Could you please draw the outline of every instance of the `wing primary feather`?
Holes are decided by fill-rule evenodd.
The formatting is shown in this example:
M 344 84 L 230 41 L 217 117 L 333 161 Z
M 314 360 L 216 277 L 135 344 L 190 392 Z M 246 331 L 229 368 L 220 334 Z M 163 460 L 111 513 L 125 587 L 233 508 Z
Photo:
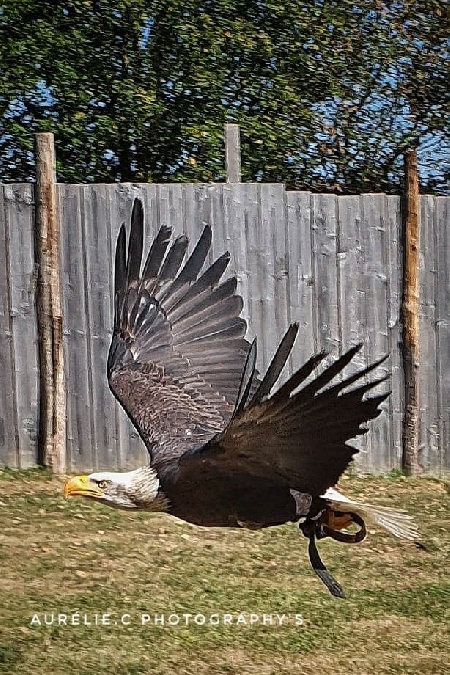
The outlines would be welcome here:
M 312 396 L 329 382 L 346 366 L 361 347 L 363 345 L 359 344 L 349 350 L 335 362 L 328 367 L 308 385 L 301 392 Z M 277 403 L 284 398 L 288 397 L 311 373 L 314 369 L 327 354 L 323 352 L 313 357 L 289 379 L 271 399 L 272 403 Z
M 338 393 L 334 387 L 326 390 L 316 399 L 317 401 L 314 407 L 314 414 L 317 415 L 322 409 L 328 409 L 336 399 L 338 403 L 344 400 L 349 403 L 356 398 L 357 400 L 361 400 L 364 395 L 365 394 L 373 389 L 378 385 L 389 379 L 389 376 L 385 376 L 380 378 L 337 396 Z M 390 392 L 386 392 L 378 396 L 374 396 L 366 400 L 365 402 L 369 403 L 373 401 L 378 401 L 379 404 L 386 399 Z M 302 398 L 302 390 L 298 394 L 299 398 Z M 295 400 L 296 395 L 290 400 Z
M 283 369 L 291 351 L 298 332 L 299 324 L 294 322 L 289 328 L 282 340 L 275 355 L 272 360 L 267 371 L 252 400 L 252 404 L 260 402 L 268 395 L 278 379 Z
M 340 372 L 341 372 L 363 345 L 359 344 L 349 350 L 336 361 L 327 368 L 312 382 L 301 391 L 302 395 L 307 396 L 313 396 L 318 392 L 336 376 Z M 368 366 L 352 376 L 337 385 L 338 389 L 342 389 L 358 379 L 360 379 L 370 372 L 387 358 L 387 355 L 374 364 Z
M 175 240 L 169 251 L 158 276 L 159 283 L 169 280 L 174 279 L 183 260 L 188 244 L 188 239 L 185 235 L 181 235 L 175 239 Z
M 244 409 L 251 387 L 255 370 L 257 351 L 257 339 L 255 338 L 251 344 L 249 352 L 248 352 L 236 400 L 235 408 L 233 414 L 233 418 L 237 415 Z
M 212 307 L 215 304 L 220 302 L 229 296 L 235 294 L 237 283 L 236 277 L 231 277 L 212 290 L 209 286 L 204 287 L 200 284 L 201 278 L 197 280 L 183 297 L 170 308 L 171 317 L 174 322 L 181 321 L 184 317 L 197 312 L 200 305 L 205 307 L 208 306 Z
M 179 300 L 184 300 L 187 290 L 187 286 L 196 280 L 199 273 L 203 265 L 210 247 L 212 235 L 210 226 L 206 226 L 194 250 L 190 256 L 179 274 L 159 298 L 160 302 L 164 303 L 167 309 L 166 311 L 171 311 L 172 307 L 176 305 Z
M 320 390 L 348 365 L 354 356 L 361 348 L 363 344 L 358 344 L 353 347 L 329 366 L 303 390 L 309 394 L 312 395 Z M 364 371 L 360 371 L 362 376 Z
M 388 354 L 368 366 L 345 379 L 333 386 L 327 389 L 327 393 L 337 393 L 345 389 L 349 386 L 363 377 L 367 375 L 375 369 L 380 365 L 388 359 Z M 372 387 L 386 380 L 389 379 L 389 375 L 386 375 L 377 380 L 372 383 Z
M 142 203 L 139 199 L 135 199 L 133 206 L 131 220 L 131 227 L 128 248 L 127 275 L 127 280 L 128 284 L 138 280 L 140 275 L 140 270 L 142 258 L 143 244 L 143 208 Z
M 230 259 L 229 253 L 225 253 L 212 264 L 195 282 L 189 289 L 185 295 L 171 307 L 171 312 L 177 311 L 194 298 L 202 293 L 209 288 L 214 288 L 219 282 L 225 271 Z M 234 292 L 238 281 L 233 277 L 223 283 L 222 286 L 226 284 L 234 285 L 234 290 L 230 291 L 230 293 Z
M 225 252 L 208 268 L 198 280 L 195 285 L 201 290 L 214 287 L 219 282 L 229 263 L 230 259 L 230 252 Z
M 196 280 L 199 273 L 202 268 L 211 245 L 212 237 L 212 232 L 211 228 L 208 224 L 204 229 L 202 234 L 194 250 L 178 276 L 176 282 L 177 287 Z
M 147 280 L 156 278 L 158 274 L 168 246 L 170 241 L 172 230 L 166 226 L 161 226 L 156 237 L 152 243 L 148 254 L 143 273 L 143 279 Z
M 288 398 L 293 391 L 304 382 L 304 381 L 328 354 L 326 352 L 322 352 L 310 358 L 297 372 L 293 374 L 291 378 L 271 397 L 270 401 L 275 404 L 286 398 Z

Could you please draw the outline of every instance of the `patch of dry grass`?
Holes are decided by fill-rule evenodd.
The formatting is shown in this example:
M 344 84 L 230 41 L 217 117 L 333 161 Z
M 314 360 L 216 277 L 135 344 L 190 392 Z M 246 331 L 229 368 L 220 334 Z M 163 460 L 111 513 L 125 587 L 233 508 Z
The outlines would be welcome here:
M 419 520 L 428 552 L 379 532 L 373 533 L 360 545 L 347 546 L 326 540 L 319 543 L 322 556 L 347 591 L 348 601 L 334 600 L 309 569 L 305 539 L 299 536 L 294 525 L 257 532 L 216 530 L 192 527 L 163 515 L 123 513 L 85 500 L 64 501 L 61 481 L 36 472 L 22 474 L 0 473 L 0 536 L 2 581 L 0 591 L 0 672 L 22 674 L 102 673 L 140 675 L 150 673 L 196 675 L 215 673 L 247 675 L 259 673 L 345 674 L 442 673 L 447 669 L 450 590 L 447 570 L 450 548 L 448 527 L 449 495 L 446 483 L 429 479 L 406 480 L 401 478 L 345 479 L 341 487 L 350 496 L 408 509 Z M 33 616 L 69 615 L 79 612 L 80 625 L 31 625 Z M 204 614 L 207 625 L 183 625 L 167 626 L 169 614 Z M 282 625 L 262 625 L 263 614 L 285 614 Z M 141 621 L 144 615 L 165 615 L 165 626 Z M 95 625 L 95 616 L 109 615 L 110 625 Z M 223 625 L 223 614 L 232 614 L 233 625 Z M 241 612 L 248 625 L 235 625 Z M 259 615 L 259 621 L 249 626 L 250 614 Z M 210 623 L 210 617 L 219 614 L 220 624 Z M 295 616 L 302 614 L 304 624 L 298 625 Z

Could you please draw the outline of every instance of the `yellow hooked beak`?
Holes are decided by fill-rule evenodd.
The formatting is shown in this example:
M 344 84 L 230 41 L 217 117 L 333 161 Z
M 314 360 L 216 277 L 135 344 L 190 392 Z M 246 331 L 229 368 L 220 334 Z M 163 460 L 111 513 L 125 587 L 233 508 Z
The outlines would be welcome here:
M 99 489 L 95 483 L 91 482 L 88 476 L 84 475 L 81 475 L 70 478 L 65 484 L 64 489 L 64 496 L 67 498 L 73 496 L 79 496 L 104 497 L 103 492 Z

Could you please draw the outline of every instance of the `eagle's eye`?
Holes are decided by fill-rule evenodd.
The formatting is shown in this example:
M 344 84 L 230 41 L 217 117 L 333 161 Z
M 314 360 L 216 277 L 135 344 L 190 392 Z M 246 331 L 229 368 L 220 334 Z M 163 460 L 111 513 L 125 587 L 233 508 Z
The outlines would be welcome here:
M 98 487 L 101 489 L 106 489 L 108 487 L 109 481 L 105 480 L 102 480 L 98 482 Z

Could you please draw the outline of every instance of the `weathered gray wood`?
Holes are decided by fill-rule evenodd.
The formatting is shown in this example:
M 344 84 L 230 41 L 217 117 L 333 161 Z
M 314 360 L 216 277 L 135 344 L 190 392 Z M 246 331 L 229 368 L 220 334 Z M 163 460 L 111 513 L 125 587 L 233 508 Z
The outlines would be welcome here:
M 159 224 L 172 227 L 174 231 L 174 235 L 186 234 L 188 230 L 189 224 L 184 222 L 184 193 L 182 185 L 170 184 L 166 185 L 157 186 Z
M 57 185 L 60 215 L 63 224 L 61 247 L 63 271 L 63 294 L 64 338 L 67 402 L 67 469 L 76 472 L 94 468 L 93 428 L 94 422 L 92 409 L 90 373 L 90 328 L 88 322 L 87 295 L 85 250 L 82 206 L 84 186 Z
M 34 202 L 33 185 L 4 185 L 4 200 L 6 225 L 9 235 L 9 257 L 10 305 L 15 377 L 15 390 L 19 460 L 20 468 L 26 468 L 36 464 L 37 456 L 38 412 L 38 369 L 35 297 L 35 270 L 33 232 Z
M 387 325 L 388 317 L 388 305 L 386 239 L 385 195 L 379 194 L 369 194 L 362 197 L 363 218 L 361 228 L 361 240 L 365 256 L 364 272 L 366 293 L 365 313 L 366 329 L 365 353 L 367 365 L 383 357 L 389 353 L 389 345 Z M 385 413 L 376 419 L 371 425 L 371 432 L 367 437 L 366 453 L 367 469 L 373 470 L 376 464 L 385 469 L 389 468 L 391 440 L 391 436 L 388 416 L 389 404 L 385 401 L 381 406 Z M 384 383 L 372 391 L 376 394 L 386 390 Z M 382 367 L 388 375 L 389 363 Z
M 262 351 L 264 369 L 268 367 L 288 326 L 287 301 L 287 274 L 285 212 L 285 201 L 284 186 L 275 184 L 262 184 L 260 190 L 260 237 L 258 242 L 261 258 L 261 273 L 259 277 L 261 285 L 262 298 L 261 307 L 261 319 L 265 332 L 264 339 L 259 343 Z
M 236 272 L 235 267 L 236 263 L 235 246 L 236 242 L 232 238 L 230 224 L 226 216 L 224 202 L 224 192 L 226 187 L 231 188 L 231 195 L 238 185 L 234 185 L 226 186 L 222 184 L 210 184 L 208 188 L 207 211 L 203 210 L 203 216 L 204 222 L 208 222 L 212 227 L 212 234 L 213 238 L 210 256 L 208 262 L 211 263 L 226 251 L 229 251 L 231 256 L 229 268 L 225 274 L 224 278 Z M 197 226 L 199 232 L 195 234 L 198 236 L 203 229 L 203 225 Z
M 403 253 L 400 240 L 401 224 L 401 210 L 400 199 L 395 196 L 386 196 L 386 237 L 388 276 L 388 328 L 391 377 L 389 384 L 391 392 L 388 403 L 390 407 L 389 418 L 391 422 L 392 432 L 391 451 L 388 469 L 401 466 L 403 410 L 404 389 L 402 363 L 400 347 L 401 341 L 401 320 L 400 313 L 402 289 L 402 277 Z
M 141 197 L 144 205 L 145 225 L 145 251 L 147 251 L 150 244 L 159 227 L 159 207 L 158 186 L 154 185 L 139 186 L 128 184 L 123 184 L 111 194 L 111 206 L 109 216 L 109 226 L 111 238 L 111 261 L 113 261 L 117 236 L 122 222 L 127 226 L 127 237 L 129 233 L 129 224 L 134 198 Z M 117 444 L 118 465 L 121 470 L 132 469 L 149 462 L 148 453 L 136 430 L 119 403 L 115 400 Z M 113 266 L 111 266 L 111 288 L 113 288 Z M 113 324 L 111 310 L 111 332 Z M 108 395 L 112 395 L 108 386 Z
M 214 258 L 219 257 L 225 250 L 229 251 L 231 256 L 230 263 L 225 274 L 224 279 L 236 274 L 238 282 L 238 291 L 245 300 L 242 315 L 248 324 L 247 338 L 251 340 L 256 335 L 251 308 L 252 299 L 250 285 L 249 238 L 248 239 L 249 220 L 258 208 L 258 195 L 257 186 L 253 184 L 229 184 L 231 185 L 218 186 L 215 198 L 217 212 L 220 206 L 218 189 L 222 194 L 223 217 L 221 220 L 219 212 L 215 214 L 215 222 L 220 230 L 222 239 L 227 244 L 225 249 L 218 246 L 214 243 L 216 232 L 216 227 L 213 233 L 213 240 Z M 258 354 L 258 367 L 261 368 L 261 354 Z
M 344 196 L 338 199 L 338 222 L 339 226 L 337 260 L 341 334 L 341 347 L 342 353 L 357 344 L 365 337 L 366 331 L 365 312 L 366 298 L 363 272 L 364 260 L 364 253 L 361 242 L 361 221 L 362 217 L 360 200 L 360 196 Z M 356 356 L 354 361 L 359 367 L 364 365 L 364 353 L 360 352 Z
M 439 376 L 437 385 L 438 393 L 440 444 L 440 466 L 435 469 L 440 472 L 450 470 L 450 267 L 449 263 L 450 249 L 450 199 L 445 197 L 436 197 L 437 241 L 437 276 L 437 344 L 438 370 Z
M 311 194 L 307 192 L 286 192 L 286 212 L 288 272 L 287 287 L 288 300 L 289 322 L 297 321 L 299 325 L 299 333 L 295 346 L 294 352 L 290 360 L 290 368 L 291 372 L 301 366 L 316 351 L 317 335 L 316 307 L 314 302 L 313 289 L 315 281 L 313 266 L 311 242 Z
M 335 354 L 340 350 L 341 340 L 339 317 L 337 266 L 336 258 L 337 252 L 337 204 L 335 196 L 315 194 L 312 199 L 313 216 L 312 233 L 312 246 L 315 275 L 315 296 L 316 314 L 318 326 L 318 343 L 315 347 L 317 351 L 323 350 Z
M 422 284 L 422 291 L 420 295 L 419 319 L 420 352 L 421 366 L 418 373 L 419 413 L 418 464 L 420 471 L 433 471 L 439 469 L 440 460 L 438 439 L 439 427 L 438 397 L 436 393 L 436 384 L 438 380 L 437 365 L 436 323 L 437 267 L 435 208 L 435 199 L 430 196 L 424 196 L 421 201 L 422 212 L 421 216 L 420 251 L 420 276 Z
M 20 464 L 16 422 L 15 381 L 13 353 L 10 299 L 10 288 L 9 261 L 10 249 L 9 233 L 5 216 L 4 187 L 0 185 L 0 368 L 2 383 L 0 394 L 0 464 L 16 469 Z
M 239 124 L 226 123 L 225 126 L 225 151 L 226 173 L 228 183 L 239 183 L 241 180 L 241 158 L 240 135 Z
M 107 356 L 112 333 L 111 296 L 111 257 L 104 253 L 112 248 L 109 243 L 110 229 L 106 220 L 106 192 L 104 186 L 85 186 L 81 205 L 83 216 L 86 290 L 86 300 L 88 315 L 89 337 L 88 335 L 89 353 L 88 357 L 91 405 L 94 412 L 92 446 L 94 468 L 117 467 L 116 431 L 116 417 L 113 398 L 108 390 L 106 371 Z M 95 414 L 95 411 L 102 411 L 101 415 Z
M 249 320 L 248 338 L 258 335 L 258 368 L 265 368 L 290 321 L 299 320 L 301 328 L 291 363 L 298 366 L 322 347 L 336 355 L 361 340 L 365 347 L 346 371 L 350 372 L 390 351 L 386 369 L 392 373 L 390 384 L 392 393 L 383 416 L 371 425 L 371 433 L 356 444 L 364 450 L 357 462 L 360 469 L 382 471 L 401 465 L 401 428 L 404 404 L 401 361 L 399 349 L 402 252 L 400 242 L 400 198 L 371 195 L 348 197 L 285 192 L 282 186 L 234 183 L 202 185 L 141 185 L 57 186 L 61 210 L 64 317 L 64 347 L 67 384 L 67 463 L 72 471 L 101 468 L 132 468 L 147 462 L 149 456 L 132 425 L 110 392 L 106 379 L 106 361 L 112 329 L 114 248 L 120 224 L 125 221 L 128 229 L 133 200 L 137 195 L 143 199 L 146 216 L 146 252 L 160 224 L 173 226 L 175 234 L 188 233 L 191 251 L 206 222 L 213 227 L 213 250 L 210 261 L 228 249 L 232 257 L 227 275 L 235 273 L 244 303 L 243 316 Z M 0 343 L 4 386 L 0 392 L 0 417 L 9 415 L 4 443 L 0 445 L 0 462 L 26 466 L 37 461 L 36 451 L 26 427 L 37 427 L 37 372 L 33 282 L 32 195 L 30 186 L 3 186 L 1 190 L 7 197 L 0 206 L 0 266 L 5 259 L 9 266 L 0 270 Z M 450 296 L 448 198 L 422 197 L 421 328 L 423 359 L 420 372 L 421 410 L 420 462 L 424 470 L 437 473 L 450 466 Z M 19 358 L 17 375 L 14 371 L 12 357 Z M 19 405 L 15 420 L 15 396 Z
M 366 340 L 366 286 L 364 280 L 364 251 L 361 241 L 361 226 L 362 216 L 361 201 L 359 196 L 347 196 L 337 199 L 338 214 L 337 251 L 337 270 L 338 300 L 340 320 L 340 351 L 343 353 L 353 346 Z M 352 445 L 360 450 L 361 454 L 357 458 L 359 468 L 367 470 L 367 436 L 352 441 Z M 350 375 L 360 370 L 366 365 L 365 350 L 363 346 L 348 366 L 346 372 Z
M 247 263 L 249 271 L 249 291 L 250 295 L 249 310 L 253 335 L 258 338 L 258 366 L 261 372 L 266 369 L 270 361 L 270 348 L 266 339 L 270 334 L 270 323 L 265 324 L 265 320 L 270 321 L 271 316 L 267 306 L 269 300 L 266 285 L 267 278 L 270 273 L 267 263 L 268 253 L 264 248 L 263 243 L 261 208 L 261 186 L 257 185 L 257 199 L 250 202 L 249 209 L 245 208 L 244 216 L 245 220 L 245 230 L 247 242 Z
M 243 293 L 244 303 L 243 315 L 248 321 L 247 339 L 252 340 L 255 336 L 259 336 L 258 345 L 258 369 L 263 368 L 263 352 L 261 348 L 262 335 L 261 312 L 262 297 L 258 274 L 251 274 L 249 270 L 257 271 L 259 257 L 258 242 L 259 196 L 259 186 L 254 184 L 238 184 L 224 187 L 224 207 L 227 221 L 233 235 L 230 239 L 236 257 L 230 263 L 230 273 L 236 272 L 239 282 L 238 291 Z M 217 251 L 216 256 L 224 251 Z

